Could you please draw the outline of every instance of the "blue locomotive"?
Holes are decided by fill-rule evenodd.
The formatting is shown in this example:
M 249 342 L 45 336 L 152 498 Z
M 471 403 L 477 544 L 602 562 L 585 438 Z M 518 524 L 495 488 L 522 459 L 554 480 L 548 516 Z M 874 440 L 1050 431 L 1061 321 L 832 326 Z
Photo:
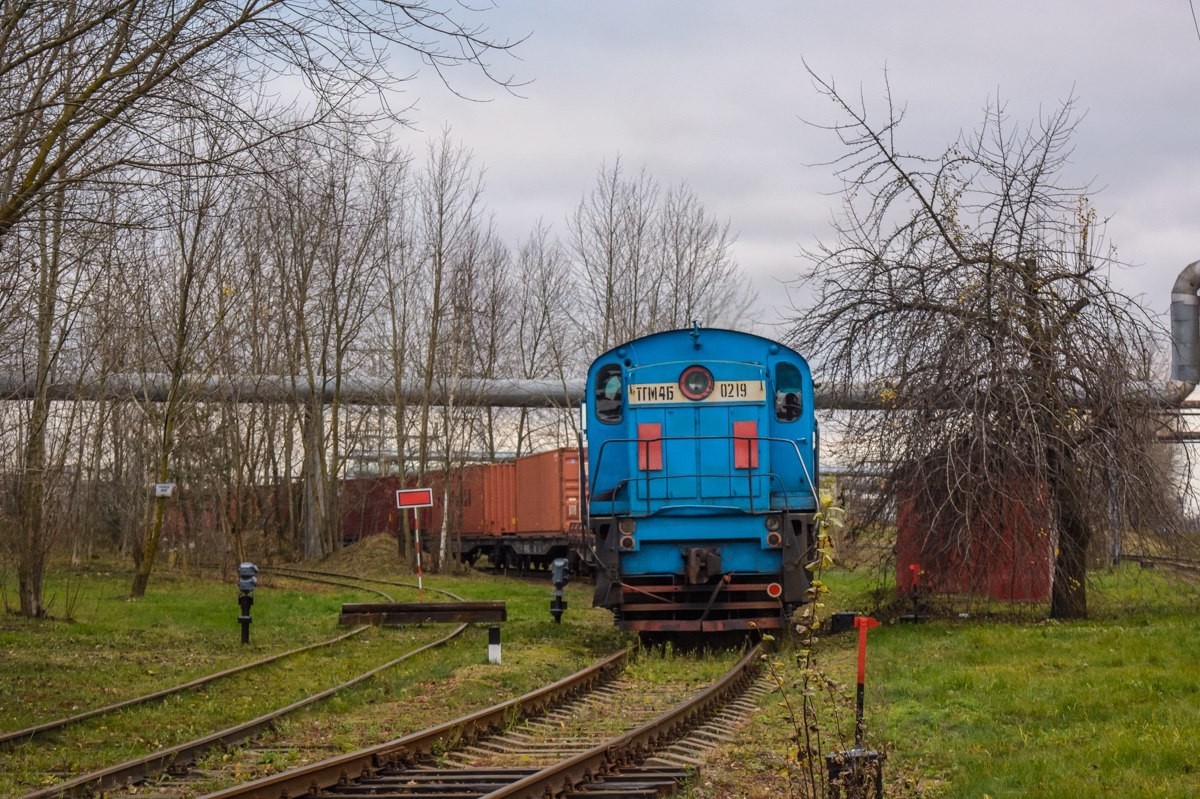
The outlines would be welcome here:
M 641 632 L 708 632 L 782 628 L 794 608 L 807 600 L 815 536 L 818 438 L 811 373 L 804 358 L 786 346 L 752 334 L 694 326 L 690 329 L 656 333 L 619 345 L 596 359 L 588 370 L 585 421 L 587 448 L 588 519 L 597 567 L 594 605 L 611 609 L 618 627 Z

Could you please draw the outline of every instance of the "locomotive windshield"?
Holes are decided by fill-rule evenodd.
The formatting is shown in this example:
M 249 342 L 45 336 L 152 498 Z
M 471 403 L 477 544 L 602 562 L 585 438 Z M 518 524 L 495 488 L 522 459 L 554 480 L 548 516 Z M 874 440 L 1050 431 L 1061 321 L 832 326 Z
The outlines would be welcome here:
M 800 371 L 795 365 L 788 363 L 777 363 L 775 371 L 775 412 L 777 420 L 783 422 L 790 422 L 799 419 L 803 410 L 802 399 L 802 377 Z
M 623 386 L 621 366 L 617 364 L 609 364 L 600 368 L 596 377 L 594 393 L 594 406 L 597 419 L 603 423 L 612 424 L 618 423 L 622 420 L 623 412 Z

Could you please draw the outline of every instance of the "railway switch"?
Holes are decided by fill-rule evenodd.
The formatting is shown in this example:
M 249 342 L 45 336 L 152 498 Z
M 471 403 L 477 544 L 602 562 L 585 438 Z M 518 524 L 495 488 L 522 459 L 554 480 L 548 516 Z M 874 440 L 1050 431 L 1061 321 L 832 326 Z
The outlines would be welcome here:
M 551 577 L 554 591 L 550 606 L 550 610 L 555 623 L 561 623 L 561 618 L 567 607 L 567 602 L 564 598 L 564 587 L 570 580 L 569 561 L 565 558 L 556 558 L 551 565 Z
M 251 607 L 253 603 L 253 593 L 257 586 L 258 567 L 253 562 L 244 562 L 238 565 L 238 600 L 240 611 L 238 618 L 241 628 L 241 643 L 244 645 L 249 643 L 249 628 L 251 621 Z

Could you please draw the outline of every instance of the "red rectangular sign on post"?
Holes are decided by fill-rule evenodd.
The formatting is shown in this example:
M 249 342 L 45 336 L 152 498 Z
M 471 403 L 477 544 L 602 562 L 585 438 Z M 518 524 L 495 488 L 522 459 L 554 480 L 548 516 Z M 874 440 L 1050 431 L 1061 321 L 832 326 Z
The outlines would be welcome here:
M 425 507 L 431 507 L 433 504 L 432 488 L 417 488 L 415 489 L 401 489 L 396 491 L 397 507 L 401 509 Z

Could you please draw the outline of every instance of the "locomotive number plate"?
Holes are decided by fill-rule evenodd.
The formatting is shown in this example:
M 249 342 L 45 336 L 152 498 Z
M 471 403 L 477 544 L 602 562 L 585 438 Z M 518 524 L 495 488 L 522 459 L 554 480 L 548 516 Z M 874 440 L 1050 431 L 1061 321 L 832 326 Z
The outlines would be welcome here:
M 764 381 L 716 381 L 710 394 L 705 398 L 693 402 L 707 403 L 726 403 L 765 402 L 766 390 Z M 687 404 L 693 401 L 685 397 L 677 383 L 645 383 L 628 385 L 628 405 L 677 404 Z

